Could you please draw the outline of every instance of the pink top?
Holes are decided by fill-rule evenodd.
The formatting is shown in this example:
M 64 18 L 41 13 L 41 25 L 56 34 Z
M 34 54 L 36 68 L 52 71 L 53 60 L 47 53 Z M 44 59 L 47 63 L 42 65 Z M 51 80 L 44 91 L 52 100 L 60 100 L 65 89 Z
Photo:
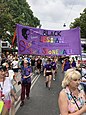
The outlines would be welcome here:
M 75 102 L 72 97 L 71 94 L 71 93 L 68 87 L 65 89 L 63 89 L 67 95 L 68 101 L 67 99 L 68 103 L 68 109 L 69 113 L 72 113 L 78 110 L 78 108 L 76 104 L 78 104 L 79 108 L 82 108 L 83 105 L 85 105 L 85 94 L 83 90 L 79 90 L 80 94 L 79 92 L 78 97 L 74 97 L 75 101 L 76 99 L 76 103 L 75 104 Z M 72 95 L 73 95 L 73 94 L 72 93 Z

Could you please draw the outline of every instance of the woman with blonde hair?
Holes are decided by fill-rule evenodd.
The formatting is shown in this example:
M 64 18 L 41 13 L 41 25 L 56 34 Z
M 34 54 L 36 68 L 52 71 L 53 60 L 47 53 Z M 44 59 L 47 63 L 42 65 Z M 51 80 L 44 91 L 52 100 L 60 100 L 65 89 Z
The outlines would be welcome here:
M 82 114 L 86 113 L 86 102 L 85 104 L 86 100 L 86 96 L 83 89 L 79 87 L 80 83 L 81 75 L 79 72 L 74 69 L 68 69 L 65 74 L 65 76 L 62 82 L 62 86 L 63 88 L 60 93 L 59 96 L 58 101 L 60 112 L 61 115 L 84 115 Z

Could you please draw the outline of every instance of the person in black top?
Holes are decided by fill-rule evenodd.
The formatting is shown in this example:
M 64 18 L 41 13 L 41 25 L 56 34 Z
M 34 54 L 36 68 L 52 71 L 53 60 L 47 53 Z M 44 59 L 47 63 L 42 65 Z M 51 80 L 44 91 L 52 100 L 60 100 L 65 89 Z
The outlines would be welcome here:
M 31 62 L 32 72 L 36 71 L 35 70 L 35 58 L 33 57 L 31 58 Z
M 76 68 L 76 62 L 73 56 L 71 62 L 71 67 Z
M 37 69 L 39 75 L 41 71 L 41 67 L 42 61 L 40 57 L 37 59 Z
M 46 87 L 48 87 L 50 91 L 51 86 L 52 74 L 52 67 L 51 60 L 49 58 L 47 61 L 47 65 L 46 63 L 44 70 L 44 73 L 46 77 Z
M 56 70 L 57 68 L 56 63 L 54 57 L 52 61 L 52 63 L 51 61 L 53 72 L 52 70 L 53 80 L 57 79 L 56 78 Z

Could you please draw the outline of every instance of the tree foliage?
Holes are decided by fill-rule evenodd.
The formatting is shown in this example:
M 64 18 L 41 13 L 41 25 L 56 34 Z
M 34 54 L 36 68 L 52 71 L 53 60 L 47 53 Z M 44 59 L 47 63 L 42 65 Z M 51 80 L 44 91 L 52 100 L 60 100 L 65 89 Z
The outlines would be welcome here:
M 81 31 L 81 36 L 82 38 L 86 38 L 86 7 L 81 14 L 80 12 L 80 17 L 75 19 L 74 23 L 73 21 L 72 23 L 71 21 L 70 28 L 80 27 Z
M 27 0 L 0 0 L 0 36 L 3 40 L 7 40 L 11 42 L 13 37 L 13 36 L 16 26 L 17 23 L 24 25 L 35 27 L 40 26 L 40 20 L 36 17 L 34 16 L 32 10 L 31 11 L 29 4 L 25 1 Z

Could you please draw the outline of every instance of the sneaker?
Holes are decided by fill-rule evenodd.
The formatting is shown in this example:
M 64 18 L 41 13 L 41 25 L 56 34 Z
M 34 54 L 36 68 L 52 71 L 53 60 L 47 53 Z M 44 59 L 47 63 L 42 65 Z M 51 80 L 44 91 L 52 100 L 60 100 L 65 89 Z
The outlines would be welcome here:
M 24 101 L 22 101 L 20 105 L 21 107 L 24 106 Z
M 55 78 L 52 79 L 55 81 Z

